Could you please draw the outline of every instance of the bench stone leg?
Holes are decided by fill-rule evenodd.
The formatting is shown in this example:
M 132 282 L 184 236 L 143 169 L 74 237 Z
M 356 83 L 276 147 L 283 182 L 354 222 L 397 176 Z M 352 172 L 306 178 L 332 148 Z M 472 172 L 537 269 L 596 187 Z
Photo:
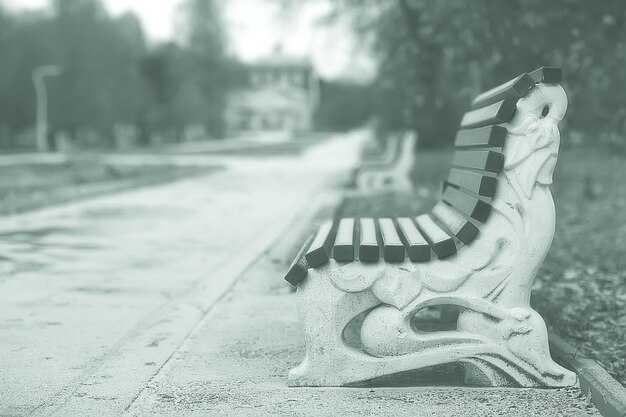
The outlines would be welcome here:
M 306 346 L 306 355 L 301 364 L 289 372 L 288 381 L 289 386 L 340 386 L 354 381 L 348 369 L 360 361 L 358 357 L 360 353 L 349 348 L 343 340 L 343 332 L 346 325 L 357 315 L 381 303 L 371 292 L 348 293 L 334 287 L 324 272 L 326 267 L 318 270 L 310 270 L 307 279 L 299 285 L 297 292 L 298 302 L 298 311 L 302 325 Z
M 553 363 L 549 355 L 545 325 L 539 315 L 529 308 L 508 308 L 469 294 L 461 290 L 444 295 L 422 290 L 419 296 L 404 309 L 384 304 L 368 284 L 358 283 L 347 290 L 338 288 L 331 274 L 344 272 L 336 262 L 332 261 L 327 265 L 310 271 L 306 280 L 299 285 L 297 293 L 299 312 L 306 344 L 306 354 L 303 362 L 289 373 L 288 382 L 289 386 L 343 386 L 405 371 L 423 368 L 444 363 L 459 362 L 466 364 L 466 381 L 472 385 L 503 386 L 507 385 L 557 387 L 575 385 L 576 375 Z M 415 332 L 410 323 L 412 316 L 422 308 L 439 304 L 456 304 L 463 308 L 459 318 L 458 331 L 427 333 Z M 344 329 L 352 319 L 363 312 L 367 313 L 361 329 L 362 350 L 349 346 L 343 338 Z M 383 268 L 380 280 L 393 275 L 396 267 Z M 357 278 L 353 281 L 368 281 L 365 277 Z
M 501 371 L 488 364 L 478 360 L 468 359 L 464 361 L 465 383 L 472 386 L 491 387 L 498 387 L 511 386 L 511 383 Z
M 576 381 L 576 375 L 555 363 L 550 356 L 547 331 L 544 321 L 537 312 L 529 308 L 510 308 L 507 319 L 497 322 L 479 313 L 471 311 L 465 311 L 460 314 L 457 328 L 480 334 L 494 341 L 498 341 L 513 355 L 505 361 L 497 357 L 466 360 L 466 383 L 471 385 L 488 386 L 503 386 L 516 385 L 528 387 L 538 386 L 547 387 L 561 387 L 574 385 Z
M 330 277 L 336 264 L 331 260 L 331 266 L 326 266 L 310 271 L 306 280 L 299 285 L 297 292 L 299 312 L 306 345 L 306 352 L 304 360 L 288 374 L 288 386 L 342 386 L 364 381 L 382 376 L 452 361 L 463 354 L 463 350 L 473 353 L 481 352 L 481 344 L 474 341 L 442 350 L 440 341 L 416 338 L 409 338 L 396 344 L 400 350 L 407 351 L 405 355 L 376 356 L 347 345 L 343 338 L 343 333 L 346 326 L 353 318 L 362 313 L 371 310 L 368 315 L 369 321 L 363 325 L 371 329 L 369 333 L 381 333 L 381 337 L 368 337 L 367 344 L 374 346 L 380 341 L 383 347 L 389 340 L 387 332 L 396 332 L 395 324 L 404 327 L 405 334 L 410 333 L 402 311 L 392 306 L 384 305 L 369 289 L 352 292 L 339 289 L 335 286 Z M 445 340 L 459 339 L 456 335 L 448 335 Z M 391 341 L 398 336 L 394 334 Z

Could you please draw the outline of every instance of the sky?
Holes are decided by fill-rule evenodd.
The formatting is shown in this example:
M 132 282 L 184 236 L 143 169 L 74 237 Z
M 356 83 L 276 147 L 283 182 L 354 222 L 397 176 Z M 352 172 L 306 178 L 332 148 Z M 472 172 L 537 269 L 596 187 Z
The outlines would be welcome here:
M 358 39 L 354 36 L 346 23 L 340 22 L 332 27 L 319 25 L 318 21 L 329 9 L 329 3 L 325 0 L 314 2 L 305 2 L 297 11 L 287 15 L 274 2 L 267 0 L 224 0 L 224 17 L 232 54 L 244 61 L 249 62 L 271 55 L 279 45 L 283 54 L 291 56 L 306 56 L 310 58 L 317 71 L 322 77 L 330 79 L 347 79 L 355 81 L 367 81 L 375 75 L 375 66 L 366 49 L 360 47 Z M 174 35 L 174 24 L 176 11 L 182 0 L 102 0 L 109 12 L 116 15 L 131 11 L 138 15 L 150 40 L 157 42 L 172 39 Z M 8 8 L 20 10 L 46 7 L 48 0 L 0 0 Z

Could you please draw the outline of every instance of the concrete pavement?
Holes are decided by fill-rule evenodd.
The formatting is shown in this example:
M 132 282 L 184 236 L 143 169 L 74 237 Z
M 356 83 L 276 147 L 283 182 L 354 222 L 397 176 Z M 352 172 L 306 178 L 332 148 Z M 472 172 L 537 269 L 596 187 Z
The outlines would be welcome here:
M 313 149 L 299 158 L 241 162 L 220 173 L 6 218 L 0 220 L 0 391 L 0 415 L 118 415 L 128 407 L 246 267 L 282 233 L 319 190 L 326 189 L 349 164 L 345 156 L 355 154 L 355 142 L 341 138 Z M 321 155 L 325 163 L 314 163 Z

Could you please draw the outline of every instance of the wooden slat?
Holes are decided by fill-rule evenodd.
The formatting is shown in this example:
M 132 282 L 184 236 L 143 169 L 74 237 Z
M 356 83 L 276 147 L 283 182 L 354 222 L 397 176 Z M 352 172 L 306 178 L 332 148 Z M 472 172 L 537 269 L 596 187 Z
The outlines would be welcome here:
M 516 110 L 516 103 L 508 100 L 504 100 L 481 108 L 470 111 L 465 114 L 461 122 L 461 128 L 471 128 L 504 123 L 509 122 L 513 117 Z
M 482 107 L 507 99 L 515 102 L 526 94 L 534 86 L 535 82 L 532 77 L 525 73 L 517 77 L 496 87 L 478 95 L 473 101 L 471 107 L 474 109 Z
M 379 258 L 380 249 L 378 244 L 375 221 L 371 218 L 361 218 L 359 222 L 360 235 L 359 252 L 359 260 L 365 262 L 376 262 Z
M 481 174 L 476 172 L 452 168 L 447 178 L 447 183 L 465 189 L 481 196 L 490 197 L 494 197 L 497 187 L 497 179 L 494 177 Z
M 340 220 L 335 240 L 333 256 L 336 261 L 349 262 L 354 260 L 354 236 L 355 220 L 352 218 L 344 218 Z
M 540 83 L 560 83 L 562 78 L 562 69 L 558 67 L 542 67 L 528 74 L 533 78 L 535 82 Z
M 334 239 L 333 226 L 333 221 L 328 221 L 321 226 L 310 247 L 305 256 L 310 268 L 315 268 L 324 264 L 329 260 Z
M 417 217 L 416 220 L 418 226 L 423 236 L 426 238 L 435 254 L 441 259 L 448 257 L 456 253 L 456 246 L 453 238 L 449 235 L 436 224 L 428 214 L 424 214 Z
M 487 171 L 487 172 L 498 173 L 501 171 L 504 161 L 504 157 L 502 153 L 491 151 L 457 151 L 454 156 L 453 161 L 454 166 Z
M 422 262 L 430 260 L 431 254 L 431 250 L 429 245 L 425 238 L 421 234 L 411 219 L 406 217 L 402 218 L 398 218 L 397 223 L 400 230 L 400 236 L 407 250 L 408 255 L 412 262 Z
M 491 211 L 491 205 L 464 192 L 459 189 L 452 187 L 447 187 L 444 192 L 443 196 L 443 200 L 463 213 L 470 217 L 483 223 L 485 223 L 488 218 Z
M 464 244 L 468 245 L 475 239 L 479 232 L 479 229 L 457 210 L 449 206 L 443 202 L 439 202 L 433 209 L 431 212 L 433 216 Z
M 308 268 L 309 266 L 305 254 L 307 250 L 310 246 L 314 236 L 310 236 L 305 242 L 295 258 L 288 271 L 284 279 L 293 286 L 297 286 L 301 282 L 303 281 L 307 274 Z
M 383 254 L 385 261 L 396 262 L 403 262 L 405 255 L 405 250 L 394 224 L 391 218 L 383 218 L 378 220 L 379 227 L 382 239 L 383 249 Z
M 499 125 L 493 125 L 475 129 L 463 130 L 459 130 L 456 136 L 455 143 L 455 147 L 503 147 L 508 130 L 504 127 Z

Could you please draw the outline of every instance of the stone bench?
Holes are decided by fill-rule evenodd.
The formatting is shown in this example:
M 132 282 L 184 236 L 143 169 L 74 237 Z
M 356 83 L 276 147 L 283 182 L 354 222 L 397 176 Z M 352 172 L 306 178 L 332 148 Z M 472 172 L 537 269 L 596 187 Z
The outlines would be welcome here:
M 467 383 L 496 386 L 506 385 L 556 387 L 576 384 L 576 375 L 553 362 L 549 352 L 546 326 L 542 318 L 529 305 L 531 288 L 536 274 L 550 247 L 555 228 L 555 208 L 549 188 L 558 153 L 560 137 L 558 127 L 567 107 L 567 97 L 560 84 L 560 68 L 545 67 L 518 77 L 478 96 L 464 116 L 455 142 L 456 152 L 439 202 L 430 211 L 411 218 L 355 219 L 345 218 L 327 222 L 305 244 L 287 273 L 286 280 L 296 286 L 299 315 L 306 342 L 306 355 L 302 363 L 290 372 L 288 380 L 290 386 L 340 386 L 401 372 L 452 362 L 463 363 Z M 413 318 L 420 310 L 437 305 L 456 305 L 460 310 L 455 330 L 427 332 L 415 329 Z M 363 316 L 359 346 L 352 346 L 344 336 L 345 327 L 357 317 Z
M 363 163 L 376 163 L 380 161 L 391 161 L 393 158 L 394 150 L 398 145 L 400 137 L 396 135 L 390 135 L 385 141 L 381 141 L 376 138 L 372 127 L 367 138 L 363 143 L 360 152 L 360 156 Z
M 359 191 L 370 193 L 385 191 L 410 191 L 413 187 L 410 175 L 414 164 L 416 139 L 414 133 L 407 133 L 402 135 L 392 135 L 387 139 L 383 148 L 370 149 L 370 147 L 364 147 L 361 164 L 355 171 L 355 182 Z

